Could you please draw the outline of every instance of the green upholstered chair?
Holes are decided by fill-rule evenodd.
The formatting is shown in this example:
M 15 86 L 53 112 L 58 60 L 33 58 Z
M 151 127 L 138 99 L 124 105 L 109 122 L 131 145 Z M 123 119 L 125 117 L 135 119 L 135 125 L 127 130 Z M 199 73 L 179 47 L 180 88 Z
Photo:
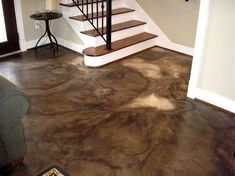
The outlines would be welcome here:
M 26 113 L 29 109 L 30 105 L 28 97 L 23 93 L 13 84 L 4 78 L 0 76 L 0 169 L 4 166 L 9 165 L 12 163 L 22 161 L 26 153 L 26 149 L 23 125 L 21 119 Z

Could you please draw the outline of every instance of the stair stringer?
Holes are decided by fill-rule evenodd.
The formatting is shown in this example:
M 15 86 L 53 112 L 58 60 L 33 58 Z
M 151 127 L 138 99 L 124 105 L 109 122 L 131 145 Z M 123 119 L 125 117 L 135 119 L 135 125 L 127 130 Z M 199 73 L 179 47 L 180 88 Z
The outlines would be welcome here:
M 157 42 L 160 43 L 169 43 L 170 41 L 170 40 L 164 33 L 160 28 L 151 18 L 143 9 L 136 1 L 137 0 L 128 0 L 124 2 L 124 6 L 128 8 L 132 8 L 135 9 L 135 19 L 142 21 L 144 21 L 148 24 L 145 25 L 145 31 L 153 34 L 158 35 L 158 39 Z
M 193 55 L 193 48 L 189 47 L 179 44 L 172 42 L 167 36 L 161 29 L 152 19 L 139 4 L 136 0 L 128 0 L 124 1 L 124 6 L 128 8 L 131 8 L 135 9 L 135 17 L 138 21 L 139 20 L 147 22 L 146 26 L 145 27 L 146 32 L 152 33 L 158 35 L 158 40 L 156 40 L 156 45 L 159 46 L 172 50 L 186 54 L 191 55 Z

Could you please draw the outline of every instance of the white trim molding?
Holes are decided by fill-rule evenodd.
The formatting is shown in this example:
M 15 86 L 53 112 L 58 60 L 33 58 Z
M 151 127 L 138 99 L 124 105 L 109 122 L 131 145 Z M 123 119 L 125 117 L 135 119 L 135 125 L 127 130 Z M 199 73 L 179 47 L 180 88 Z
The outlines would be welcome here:
M 82 54 L 82 52 L 85 48 L 84 45 L 79 44 L 72 42 L 66 40 L 61 38 L 57 37 L 58 44 L 64 47 L 72 50 Z
M 21 0 L 14 0 L 14 4 L 16 17 L 17 28 L 19 36 L 19 40 L 20 50 L 23 52 L 27 50 L 25 37 L 24 28 L 23 23 L 24 25 L 23 20 L 22 11 Z
M 189 47 L 175 43 L 171 42 L 172 41 L 166 42 L 164 42 L 157 40 L 156 45 L 164 48 L 179 52 L 185 54 L 192 56 L 193 56 L 194 52 L 194 48 Z
M 71 42 L 61 38 L 57 37 L 56 38 L 57 40 L 59 45 L 60 45 L 66 48 L 70 49 L 79 53 L 83 53 L 82 52 L 84 48 L 84 46 L 76 43 Z M 25 45 L 26 50 L 29 49 L 34 48 L 36 44 L 36 42 L 39 40 L 33 40 L 25 42 L 24 47 Z M 50 43 L 48 39 L 48 37 L 44 37 L 39 44 L 39 46 L 42 46 Z
M 208 103 L 216 106 L 231 112 L 234 113 L 235 113 L 235 101 L 216 94 L 202 89 L 196 88 L 194 91 L 194 96 L 198 99 Z
M 203 58 L 203 51 L 205 42 L 206 34 L 208 23 L 208 19 L 210 11 L 209 7 L 210 5 L 211 0 L 202 0 L 200 6 L 199 17 L 197 30 L 195 47 L 191 73 L 188 90 L 187 96 L 190 98 L 194 99 L 196 98 L 203 101 L 221 108 L 231 112 L 235 114 L 235 100 L 230 99 L 212 92 L 198 87 L 197 85 L 201 68 L 201 62 Z
M 198 23 L 196 37 L 195 45 L 194 54 L 192 65 L 191 73 L 188 90 L 187 96 L 193 99 L 196 97 L 195 90 L 197 88 L 197 84 L 199 76 L 201 66 L 201 62 L 203 51 L 205 38 L 207 26 L 208 21 L 209 11 L 210 0 L 204 0 L 200 2 L 200 6 Z
M 25 42 L 24 45 L 25 51 L 29 49 L 34 48 L 38 40 L 38 39 L 34 40 L 33 40 Z M 47 37 L 43 37 L 39 43 L 38 46 L 42 46 L 48 44 L 49 42 L 48 38 Z

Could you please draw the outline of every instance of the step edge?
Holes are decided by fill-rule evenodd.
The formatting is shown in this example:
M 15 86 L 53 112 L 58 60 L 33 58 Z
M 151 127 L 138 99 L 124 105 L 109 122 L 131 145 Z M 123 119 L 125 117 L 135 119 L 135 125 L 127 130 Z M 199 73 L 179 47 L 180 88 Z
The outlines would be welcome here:
M 70 8 L 75 7 L 77 6 L 74 4 L 72 6 L 72 3 L 59 3 L 59 5 L 66 7 L 72 7 Z M 89 3 L 85 2 L 84 5 L 91 4 L 93 3 L 91 2 L 87 2 Z M 103 1 L 102 0 L 98 0 L 99 3 Z M 105 1 L 106 1 L 107 0 L 105 0 Z M 96 3 L 96 2 L 95 1 L 95 3 Z M 80 5 L 79 4 L 79 6 L 80 6 Z
M 132 9 L 126 8 L 130 10 L 118 13 L 112 14 L 112 16 L 123 14 L 128 13 L 134 12 L 136 10 Z M 74 18 L 78 16 L 84 16 L 82 15 L 79 15 L 75 16 L 69 17 L 70 19 L 83 22 L 85 21 L 89 21 L 86 19 L 81 19 L 83 20 L 77 19 Z M 106 13 L 105 12 L 107 11 L 104 11 L 105 15 L 104 17 L 106 17 Z M 120 9 L 122 8 L 118 8 L 116 9 L 112 9 L 115 10 Z M 101 16 L 97 17 L 100 18 L 101 18 Z M 88 18 L 91 19 L 93 18 Z
M 126 48 L 140 43 L 153 39 L 158 37 L 158 35 L 152 34 L 154 36 L 145 39 L 139 42 L 134 43 L 126 47 L 123 47 L 116 50 L 114 50 L 108 53 L 103 54 L 91 55 L 85 53 L 85 50 L 90 49 L 97 48 L 95 47 L 91 47 L 85 48 L 82 52 L 85 56 L 94 57 L 104 56 L 104 55 L 115 52 L 116 51 L 118 51 L 124 48 Z M 100 45 L 103 46 L 105 45 Z M 101 46 L 96 46 L 99 47 Z
M 87 67 L 91 67 L 95 68 L 97 67 L 101 67 L 108 64 L 112 63 L 125 58 L 133 55 L 148 49 L 153 47 L 156 46 L 156 42 L 154 41 L 157 39 L 152 39 L 144 42 L 133 45 L 128 48 L 124 48 L 113 53 L 109 53 L 106 55 L 96 57 L 84 56 L 84 63 Z M 124 52 L 126 54 L 123 54 L 123 50 L 124 51 L 128 50 L 126 49 L 130 50 L 129 49 L 131 50 L 130 53 L 126 52 Z M 119 57 L 114 57 L 117 56 Z M 110 59 L 111 58 L 113 59 Z
M 145 22 L 143 22 L 141 23 L 129 26 L 119 29 L 112 31 L 112 33 L 118 32 L 123 30 L 130 29 L 136 27 L 143 26 L 141 25 L 145 25 L 148 23 Z M 88 36 L 92 37 L 96 37 L 101 36 L 97 33 L 94 35 L 90 34 L 92 35 L 85 33 L 92 30 L 86 30 L 88 31 L 83 31 L 79 32 L 81 33 Z M 115 25 L 122 24 L 120 23 L 116 24 L 113 25 Z M 103 33 L 106 35 L 106 32 Z M 95 30 L 96 29 L 93 30 L 94 32 Z M 101 29 L 100 27 L 99 29 Z

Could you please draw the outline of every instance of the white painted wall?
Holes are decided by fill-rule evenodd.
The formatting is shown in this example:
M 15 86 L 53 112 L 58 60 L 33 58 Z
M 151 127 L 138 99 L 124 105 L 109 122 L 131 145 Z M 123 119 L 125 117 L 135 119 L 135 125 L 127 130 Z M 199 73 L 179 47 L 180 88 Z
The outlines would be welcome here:
M 196 32 L 198 16 L 200 1 L 201 0 L 190 0 L 187 2 L 184 0 L 136 0 L 145 11 L 161 29 L 167 36 L 172 42 L 190 47 L 194 47 Z
M 200 12 L 199 21 L 200 26 L 198 28 L 197 40 L 196 44 L 194 60 L 192 73 L 190 81 L 189 92 L 188 96 L 192 98 L 198 98 L 215 105 L 221 107 L 230 111 L 235 112 L 235 31 L 235 0 L 204 0 L 208 1 L 207 5 L 209 4 L 208 8 Z M 204 20 L 208 15 L 208 20 L 204 21 Z
M 202 60 L 198 83 L 199 88 L 208 90 L 214 93 L 225 97 L 229 99 L 235 100 L 235 39 L 235 0 L 215 0 L 211 2 L 209 9 L 209 17 L 203 54 L 202 56 L 203 60 Z

